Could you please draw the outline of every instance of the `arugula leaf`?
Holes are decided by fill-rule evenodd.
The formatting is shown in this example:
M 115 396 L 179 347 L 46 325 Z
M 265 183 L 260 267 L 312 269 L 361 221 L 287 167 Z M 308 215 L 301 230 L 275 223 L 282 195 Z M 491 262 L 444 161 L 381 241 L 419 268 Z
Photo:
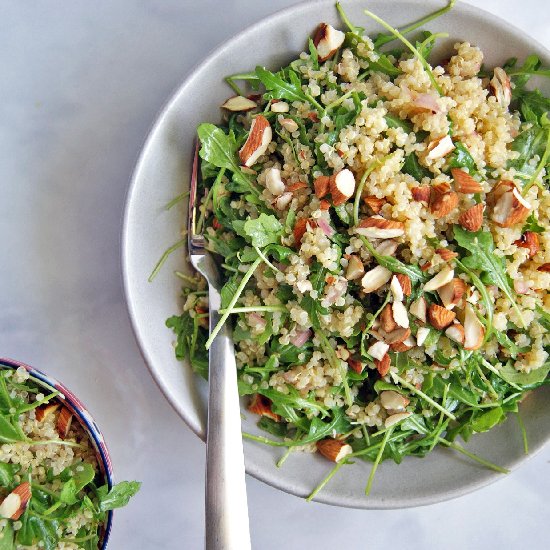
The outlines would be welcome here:
M 450 156 L 449 168 L 467 168 L 470 174 L 474 174 L 476 171 L 476 165 L 474 160 L 467 148 L 460 142 L 454 142 L 455 148 Z
M 539 385 L 545 381 L 550 371 L 550 363 L 546 363 L 545 365 L 527 373 L 517 371 L 512 365 L 506 364 L 499 370 L 499 374 L 506 382 L 523 386 L 528 386 Z
M 165 325 L 166 323 L 167 328 L 171 328 L 177 336 L 177 341 L 175 349 L 175 355 L 178 360 L 184 360 L 188 355 L 190 344 L 190 336 L 193 331 L 193 321 L 188 312 L 184 312 L 181 316 L 173 316 L 167 319 Z
M 308 41 L 308 46 L 310 54 L 310 58 L 311 58 L 313 65 L 314 70 L 319 70 L 319 66 L 318 53 L 313 41 L 310 37 Z
M 19 441 L 25 441 L 26 438 L 23 432 L 15 425 L 16 421 L 7 416 L 0 415 L 0 442 L 5 443 L 13 443 Z
M 14 478 L 15 474 L 19 471 L 20 467 L 16 464 L 6 463 L 0 462 L 0 486 L 6 488 L 10 488 L 14 483 Z
M 262 213 L 257 219 L 248 219 L 243 226 L 244 232 L 250 239 L 254 247 L 262 248 L 270 244 L 276 244 L 278 243 L 283 232 L 283 226 L 275 216 Z
M 389 128 L 400 128 L 408 134 L 408 133 L 412 132 L 413 128 L 411 123 L 407 120 L 400 118 L 399 116 L 389 113 L 384 117 Z M 413 162 L 415 161 L 410 161 Z
M 77 502 L 77 495 L 78 491 L 77 489 L 75 480 L 71 478 L 64 484 L 60 493 L 59 497 L 60 501 L 66 504 L 73 504 Z
M 525 224 L 522 229 L 522 233 L 529 231 L 536 233 L 544 233 L 545 228 L 539 224 L 534 212 L 532 212 L 527 219 Z
M 403 165 L 400 172 L 411 175 L 413 178 L 419 182 L 426 177 L 431 177 L 431 174 L 429 170 L 419 164 L 417 156 L 413 152 L 407 156 Z
M 511 146 L 512 150 L 519 153 L 518 158 L 508 162 L 508 167 L 516 169 L 519 177 L 525 180 L 529 180 L 534 173 L 535 167 L 528 162 L 537 154 L 541 159 L 545 151 L 546 131 L 536 124 L 522 132 L 516 137 Z
M 494 254 L 494 241 L 491 233 L 482 231 L 472 232 L 466 231 L 459 225 L 455 225 L 453 230 L 455 239 L 459 246 L 469 252 L 469 256 L 463 259 L 462 262 L 467 268 L 483 271 L 491 283 L 496 285 L 506 296 L 517 313 L 523 325 L 525 324 L 520 311 L 513 297 L 513 291 L 509 282 L 505 267 L 505 263 L 502 258 Z
M 12 522 L 8 521 L 5 525 L 0 531 L 0 550 L 15 550 L 15 543 L 14 539 L 15 535 L 13 528 Z
M 537 124 L 543 114 L 550 111 L 550 98 L 544 97 L 538 89 L 533 91 L 527 91 L 522 94 L 518 101 L 519 108 L 525 120 L 532 123 Z
M 122 481 L 115 485 L 109 490 L 107 485 L 98 488 L 97 493 L 99 504 L 99 509 L 103 512 L 122 507 L 128 504 L 129 500 L 140 490 L 141 483 L 136 481 Z
M 283 422 L 277 422 L 274 420 L 265 416 L 262 416 L 257 424 L 259 428 L 271 434 L 282 438 L 287 436 L 288 430 L 287 424 Z
M 489 430 L 499 423 L 505 420 L 505 415 L 503 409 L 500 407 L 495 407 L 486 412 L 474 417 L 471 421 L 470 425 L 473 430 L 478 433 L 485 432 Z

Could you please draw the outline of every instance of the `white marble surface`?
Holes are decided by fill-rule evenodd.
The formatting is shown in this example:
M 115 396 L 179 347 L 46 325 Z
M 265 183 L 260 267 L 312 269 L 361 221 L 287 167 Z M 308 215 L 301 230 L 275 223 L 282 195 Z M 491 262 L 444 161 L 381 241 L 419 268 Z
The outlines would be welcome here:
M 143 490 L 127 508 L 116 513 L 111 549 L 201 549 L 203 536 L 203 487 L 204 447 L 170 408 L 152 381 L 135 344 L 128 320 L 121 287 L 119 238 L 125 191 L 145 134 L 161 106 L 186 73 L 213 47 L 254 21 L 294 1 L 212 0 L 120 0 L 20 2 L 1 0 L 0 47 L 0 355 L 23 360 L 60 378 L 86 402 L 103 430 L 111 450 L 117 478 L 143 480 Z M 372 549 L 405 546 L 411 549 L 541 549 L 549 547 L 550 450 L 549 446 L 517 471 L 489 487 L 458 500 L 419 509 L 399 511 L 357 511 L 304 502 L 248 478 L 253 547 L 265 549 Z M 542 0 L 471 1 L 514 23 L 550 47 L 548 13 Z

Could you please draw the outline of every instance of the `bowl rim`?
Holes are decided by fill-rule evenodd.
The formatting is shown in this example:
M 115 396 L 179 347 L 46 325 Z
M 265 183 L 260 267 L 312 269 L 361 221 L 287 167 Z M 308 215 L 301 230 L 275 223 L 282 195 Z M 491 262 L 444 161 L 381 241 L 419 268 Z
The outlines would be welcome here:
M 111 489 L 114 483 L 113 469 L 109 451 L 101 431 L 89 411 L 76 395 L 63 384 L 54 378 L 40 370 L 25 363 L 12 359 L 0 357 L 0 368 L 7 368 L 15 370 L 19 368 L 24 368 L 29 374 L 43 385 L 59 391 L 64 397 L 66 402 L 69 404 L 72 411 L 78 418 L 80 424 L 85 430 L 92 441 L 102 472 L 104 475 L 109 489 Z M 110 510 L 107 515 L 107 519 L 104 525 L 103 536 L 101 543 L 100 550 L 105 550 L 107 547 L 112 528 L 113 520 L 113 510 Z
M 335 0 L 305 0 L 290 6 L 277 10 L 240 30 L 213 48 L 184 73 L 182 78 L 162 104 L 151 124 L 145 138 L 129 182 L 126 196 L 120 236 L 121 244 L 121 261 L 124 293 L 128 314 L 136 342 L 150 374 L 168 402 L 193 433 L 205 443 L 206 439 L 205 430 L 199 424 L 192 421 L 186 413 L 186 409 L 171 395 L 170 384 L 165 382 L 159 371 L 153 365 L 155 360 L 149 353 L 138 324 L 134 306 L 131 299 L 131 279 L 129 267 L 130 239 L 131 227 L 130 223 L 131 207 L 137 188 L 137 184 L 145 165 L 148 152 L 170 111 L 179 101 L 181 96 L 203 66 L 213 61 L 235 42 L 260 29 L 264 26 L 273 24 L 274 20 L 284 19 L 299 10 L 318 9 L 334 9 Z M 502 478 L 497 472 L 488 471 L 486 477 L 462 487 L 441 493 L 437 496 L 419 496 L 398 504 L 386 502 L 382 500 L 353 504 L 343 495 L 333 495 L 327 498 L 322 491 L 313 500 L 317 502 L 334 506 L 359 509 L 400 509 L 431 505 L 457 498 L 492 484 Z M 503 18 L 484 9 L 458 0 L 450 12 L 459 11 L 479 20 L 493 19 L 494 23 L 506 33 L 530 43 L 550 59 L 550 50 L 523 30 Z M 255 465 L 247 463 L 245 472 L 258 480 L 286 493 L 303 498 L 290 483 L 285 482 L 283 478 L 271 475 Z M 508 462 L 506 466 L 511 473 L 526 461 L 538 454 L 550 439 L 550 431 L 547 438 L 536 446 L 530 446 L 528 455 L 522 456 Z M 435 0 L 389 0 L 413 4 L 431 10 L 443 7 Z M 351 4 L 365 3 L 365 0 L 346 0 Z

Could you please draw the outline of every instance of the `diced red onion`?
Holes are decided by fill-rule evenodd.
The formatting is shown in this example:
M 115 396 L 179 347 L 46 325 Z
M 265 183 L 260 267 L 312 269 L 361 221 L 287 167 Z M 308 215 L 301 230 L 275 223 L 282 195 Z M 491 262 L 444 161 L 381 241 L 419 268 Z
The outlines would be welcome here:
M 259 314 L 254 312 L 253 312 L 249 314 L 249 324 L 252 323 L 256 324 L 260 328 L 264 329 L 267 323 L 265 319 Z
M 529 290 L 529 286 L 525 281 L 521 280 L 514 280 L 514 290 L 519 294 L 526 294 Z
M 416 107 L 424 109 L 429 110 L 435 113 L 439 112 L 440 110 L 436 97 L 431 94 L 425 93 L 421 93 L 413 96 L 412 104 Z
M 316 219 L 318 227 L 323 231 L 323 232 L 327 237 L 331 237 L 334 233 L 335 232 L 334 230 L 326 220 L 322 218 Z
M 304 331 L 297 332 L 296 335 L 291 338 L 290 341 L 293 345 L 300 348 L 301 347 L 308 341 L 312 334 L 311 330 L 308 329 Z

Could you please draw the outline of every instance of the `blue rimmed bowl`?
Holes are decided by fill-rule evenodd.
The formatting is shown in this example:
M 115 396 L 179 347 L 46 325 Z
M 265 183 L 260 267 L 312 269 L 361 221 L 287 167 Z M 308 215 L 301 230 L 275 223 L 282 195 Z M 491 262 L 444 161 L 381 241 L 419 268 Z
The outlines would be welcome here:
M 50 391 L 60 391 L 58 398 L 63 404 L 72 413 L 88 436 L 94 448 L 100 472 L 110 490 L 113 485 L 113 473 L 111 459 L 103 435 L 92 416 L 76 395 L 60 382 L 39 370 L 21 362 L 5 358 L 0 358 L 0 368 L 14 369 L 24 368 L 36 383 Z M 106 549 L 112 526 L 113 512 L 109 510 L 106 521 L 101 530 L 98 549 L 102 550 Z

